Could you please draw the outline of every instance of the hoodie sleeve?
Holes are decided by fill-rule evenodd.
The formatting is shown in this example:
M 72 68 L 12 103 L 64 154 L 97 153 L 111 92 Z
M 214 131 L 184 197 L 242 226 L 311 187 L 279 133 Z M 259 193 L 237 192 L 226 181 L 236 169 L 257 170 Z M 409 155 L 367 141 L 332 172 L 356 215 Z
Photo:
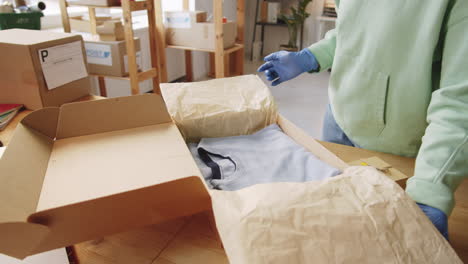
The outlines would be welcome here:
M 308 48 L 314 55 L 319 65 L 319 72 L 324 71 L 329 69 L 332 65 L 334 59 L 336 44 L 336 28 L 327 32 L 324 39 L 312 45 Z
M 321 72 L 327 70 L 332 67 L 333 62 L 335 53 L 336 43 L 336 37 L 337 33 L 336 28 L 327 32 L 324 39 L 321 40 L 316 43 L 312 44 L 308 49 L 313 53 L 316 58 L 319 65 L 318 71 Z M 340 0 L 335 0 L 336 8 L 336 12 L 339 13 Z
M 442 62 L 440 76 L 440 88 L 433 92 L 427 115 L 428 126 L 423 137 L 423 141 L 416 160 L 415 174 L 408 182 L 406 192 L 417 202 L 437 208 L 449 215 L 454 207 L 454 192 L 459 185 L 468 175 L 468 15 L 468 1 L 456 1 L 448 16 L 447 22 L 442 35 L 443 41 Z

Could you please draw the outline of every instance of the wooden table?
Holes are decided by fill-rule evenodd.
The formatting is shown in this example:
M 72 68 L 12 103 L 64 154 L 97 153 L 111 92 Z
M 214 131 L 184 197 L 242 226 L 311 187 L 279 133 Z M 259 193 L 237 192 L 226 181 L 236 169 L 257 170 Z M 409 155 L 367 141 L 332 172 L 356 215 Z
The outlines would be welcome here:
M 224 250 L 209 222 L 208 212 L 179 219 L 165 223 L 146 227 L 114 235 L 97 240 L 81 243 L 74 246 L 75 257 L 80 264 L 199 264 L 213 263 L 217 264 L 228 263 Z M 464 262 L 468 263 L 468 181 L 464 181 L 456 193 L 457 205 L 449 220 L 449 234 L 452 245 Z M 408 158 L 325 142 L 321 142 L 324 146 L 344 161 L 349 162 L 359 159 L 377 156 L 401 171 L 407 175 L 413 175 L 414 167 L 414 159 Z M 0 132 L 0 140 L 7 146 L 16 126 L 30 111 L 22 111 L 5 130 Z M 102 97 L 90 96 L 78 100 L 81 101 L 101 99 Z

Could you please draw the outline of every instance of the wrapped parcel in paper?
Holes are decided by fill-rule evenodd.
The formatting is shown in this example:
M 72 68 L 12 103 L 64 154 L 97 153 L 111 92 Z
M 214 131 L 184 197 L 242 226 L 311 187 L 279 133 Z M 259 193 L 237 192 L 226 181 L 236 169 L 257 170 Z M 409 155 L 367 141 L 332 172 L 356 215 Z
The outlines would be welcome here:
M 267 126 L 276 122 L 277 112 L 276 106 L 273 98 L 268 88 L 257 75 L 246 75 L 237 77 L 211 80 L 207 81 L 192 83 L 183 83 L 161 84 L 161 90 L 169 112 L 185 138 L 189 142 L 195 142 L 204 137 L 222 137 L 244 135 L 251 134 Z

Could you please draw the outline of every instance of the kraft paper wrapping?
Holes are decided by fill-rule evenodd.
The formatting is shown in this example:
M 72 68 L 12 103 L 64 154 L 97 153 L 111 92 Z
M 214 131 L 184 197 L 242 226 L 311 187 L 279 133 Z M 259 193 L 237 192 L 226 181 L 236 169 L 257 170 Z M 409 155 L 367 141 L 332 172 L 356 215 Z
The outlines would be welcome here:
M 201 138 L 236 136 L 241 135 L 251 134 L 267 126 L 276 122 L 277 110 L 274 100 L 268 88 L 258 76 L 254 75 L 246 75 L 242 76 L 191 83 L 181 83 L 161 84 L 161 90 L 170 114 L 184 136 L 187 142 L 197 142 Z
M 440 234 L 411 198 L 393 181 L 371 167 L 350 167 L 341 175 L 322 182 L 294 183 L 276 183 L 256 185 L 235 192 L 221 191 L 212 191 L 212 202 L 217 227 L 230 262 L 234 264 L 253 263 L 257 264 L 312 263 L 462 263 L 450 245 Z

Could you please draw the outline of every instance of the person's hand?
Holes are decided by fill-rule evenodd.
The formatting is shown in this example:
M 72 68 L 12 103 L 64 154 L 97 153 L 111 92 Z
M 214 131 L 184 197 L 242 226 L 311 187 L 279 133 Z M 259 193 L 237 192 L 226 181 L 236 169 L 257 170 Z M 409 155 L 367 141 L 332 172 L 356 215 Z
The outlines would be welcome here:
M 430 220 L 443 236 L 448 240 L 448 221 L 447 217 L 444 212 L 436 208 L 422 204 L 417 203 L 417 204 L 420 208 Z
M 306 48 L 298 52 L 293 52 L 281 51 L 273 53 L 264 58 L 265 63 L 258 68 L 258 72 L 265 72 L 268 81 L 273 81 L 272 84 L 274 86 L 294 78 L 303 73 L 308 71 L 317 70 L 319 66 L 317 61 L 315 57 L 310 50 Z

